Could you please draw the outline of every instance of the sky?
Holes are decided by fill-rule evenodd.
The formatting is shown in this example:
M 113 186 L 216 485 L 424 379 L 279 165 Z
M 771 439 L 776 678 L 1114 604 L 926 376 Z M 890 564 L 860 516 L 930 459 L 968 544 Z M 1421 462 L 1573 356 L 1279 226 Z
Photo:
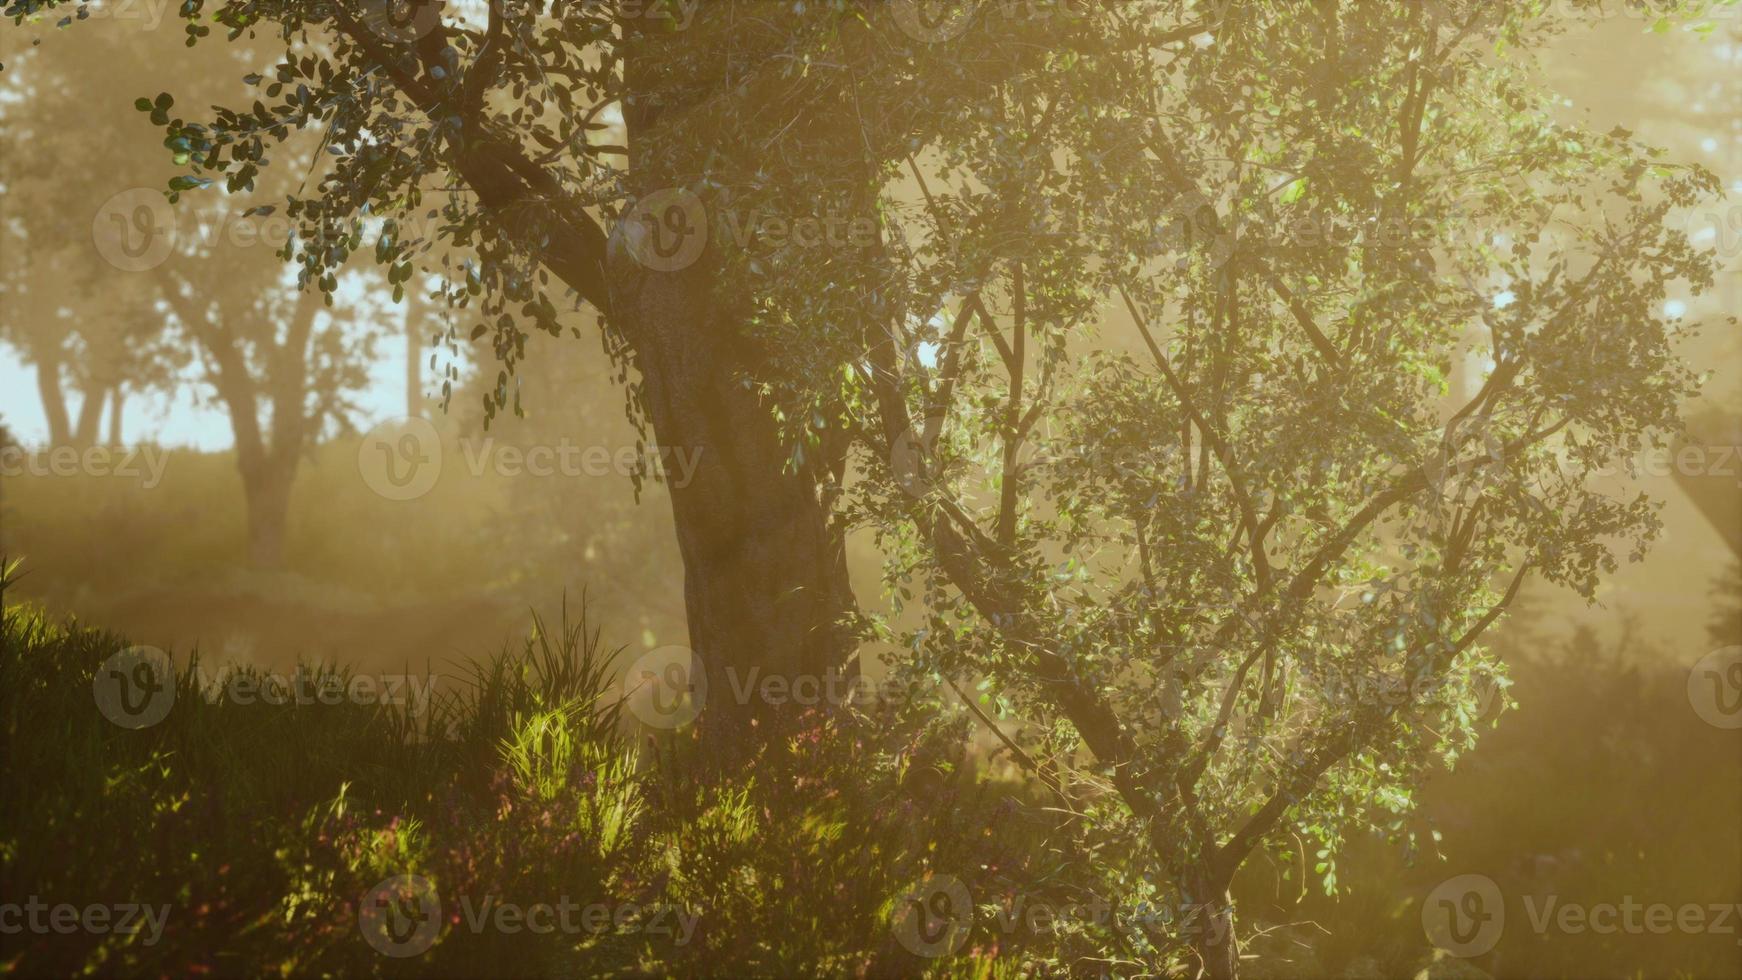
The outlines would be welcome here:
M 153 442 L 168 447 L 185 447 L 209 452 L 230 449 L 233 441 L 227 414 L 220 404 L 200 404 L 195 392 L 201 387 L 191 380 L 171 392 L 154 392 L 129 395 L 123 410 L 123 436 L 126 443 Z M 47 439 L 47 426 L 37 389 L 34 368 L 22 362 L 14 348 L 0 344 L 0 418 L 24 446 L 41 446 Z M 363 430 L 384 419 L 405 414 L 405 339 L 401 335 L 384 338 L 377 346 L 378 356 L 368 365 L 370 385 L 354 397 L 363 411 L 353 422 Z M 70 397 L 70 414 L 77 414 L 77 394 Z

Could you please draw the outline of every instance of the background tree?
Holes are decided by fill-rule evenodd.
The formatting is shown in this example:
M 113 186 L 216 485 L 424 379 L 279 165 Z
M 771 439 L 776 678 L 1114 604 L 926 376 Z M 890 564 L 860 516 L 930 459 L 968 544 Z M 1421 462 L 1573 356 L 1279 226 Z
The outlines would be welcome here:
M 133 99 L 116 81 L 139 77 L 155 53 L 124 11 L 88 28 L 99 55 L 62 44 L 33 48 L 5 75 L 15 96 L 3 110 L 19 144 L 3 164 L 10 189 L 6 225 L 11 236 L 0 315 L 8 338 L 35 364 L 52 443 L 89 446 L 107 414 L 110 441 L 117 441 L 126 390 L 172 389 L 191 375 L 210 390 L 229 417 L 247 511 L 246 555 L 256 568 L 282 565 L 287 507 L 298 462 L 318 437 L 348 424 L 349 398 L 364 385 L 378 318 L 364 287 L 325 314 L 320 293 L 302 294 L 274 250 L 282 244 L 269 207 L 248 215 L 244 200 L 203 197 L 201 210 L 143 206 L 138 197 L 67 173 L 67 161 L 101 157 L 108 135 L 104 130 L 63 125 L 86 98 Z M 248 47 L 186 65 L 195 90 L 223 84 L 248 63 Z M 315 162 L 313 141 L 294 147 L 300 168 L 277 171 L 285 194 Z M 66 386 L 84 395 L 76 417 L 66 406 Z M 64 289 L 67 275 L 77 276 L 81 289 Z
M 167 340 L 148 288 L 105 262 L 92 247 L 90 222 L 68 220 L 68 215 L 91 215 L 93 182 L 67 176 L 66 161 L 96 158 L 104 152 L 105 132 L 63 125 L 67 117 L 80 111 L 82 95 L 113 86 L 139 47 L 111 34 L 98 40 L 105 56 L 94 60 L 94 72 L 74 62 L 81 51 L 31 49 L 25 56 L 26 73 L 7 72 L 2 86 L 9 96 L 0 107 L 0 120 L 12 145 L 0 160 L 0 179 L 8 194 L 4 222 L 0 224 L 7 260 L 0 264 L 0 335 L 34 366 L 50 444 L 84 447 L 94 444 L 107 414 L 109 442 L 119 441 L 119 423 L 126 392 L 165 388 L 185 361 Z M 70 394 L 80 395 L 75 413 Z
M 318 290 L 298 290 L 281 275 L 282 268 L 267 253 L 252 262 L 252 277 L 240 275 L 245 260 L 211 261 L 209 257 L 194 257 L 161 270 L 162 295 L 180 329 L 199 351 L 201 378 L 217 396 L 229 418 L 247 510 L 247 556 L 252 567 L 272 569 L 282 566 L 290 494 L 300 460 L 319 437 L 347 427 L 356 408 L 350 397 L 367 383 L 367 367 L 379 329 L 366 310 L 324 310 Z
M 409 279 L 426 239 L 425 182 L 444 188 L 438 234 L 474 258 L 440 267 L 508 369 L 527 353 L 526 323 L 554 334 L 563 290 L 603 312 L 612 348 L 640 373 L 634 401 L 660 443 L 700 449 L 698 478 L 673 495 L 692 641 L 717 691 L 750 666 L 789 677 L 853 672 L 862 635 L 896 640 L 900 672 L 978 676 L 1033 728 L 1022 756 L 1073 815 L 1061 832 L 1097 859 L 1062 869 L 1120 900 L 1192 908 L 1197 929 L 1154 929 L 1132 956 L 1158 963 L 1190 953 L 1214 977 L 1238 970 L 1229 882 L 1256 849 L 1316 838 L 1328 885 L 1343 835 L 1362 823 L 1393 828 L 1430 760 L 1454 758 L 1472 743 L 1471 688 L 1497 669 L 1477 644 L 1531 572 L 1584 594 L 1656 531 L 1649 500 L 1611 500 L 1586 488 L 1586 475 L 1678 426 L 1677 404 L 1695 385 L 1672 351 L 1683 325 L 1661 313 L 1668 284 L 1711 285 L 1711 265 L 1664 216 L 1716 190 L 1710 173 L 1673 166 L 1625 132 L 1591 133 L 1553 122 L 1527 63 L 1568 4 L 1369 3 L 1329 6 L 1136 2 L 1106 7 L 994 7 L 916 21 L 916 4 L 705 4 L 690 24 L 596 6 L 492 6 L 481 22 L 426 4 L 404 21 L 339 5 L 186 4 L 189 37 L 275 28 L 288 47 L 252 109 L 166 122 L 194 174 L 250 189 L 278 139 L 314 127 L 335 160 L 312 197 L 290 196 L 302 277 L 328 291 L 373 216 L 390 215 L 373 245 L 395 284 Z M 859 614 L 847 582 L 843 540 L 850 526 L 869 525 L 891 546 L 891 594 L 919 593 L 919 630 Z M 715 241 L 688 267 L 665 261 L 687 231 L 728 217 L 868 219 L 878 236 L 822 246 L 771 234 Z M 700 721 L 723 760 L 784 729 L 785 710 L 727 698 L 711 701 Z M 1444 413 L 1445 380 L 1471 335 L 1491 344 L 1475 396 Z M 625 119 L 626 147 L 591 140 L 613 105 Z M 1412 694 L 1402 702 L 1350 694 L 1400 680 Z M 53 5 L 14 0 L 15 19 Z

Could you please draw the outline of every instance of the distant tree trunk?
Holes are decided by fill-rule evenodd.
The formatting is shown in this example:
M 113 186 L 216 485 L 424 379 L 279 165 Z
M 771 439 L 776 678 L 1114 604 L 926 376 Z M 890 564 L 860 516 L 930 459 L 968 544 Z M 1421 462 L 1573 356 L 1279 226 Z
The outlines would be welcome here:
M 322 302 L 316 289 L 299 293 L 284 341 L 267 350 L 264 382 L 255 381 L 236 335 L 226 326 L 212 323 L 205 311 L 173 288 L 163 294 L 211 356 L 213 370 L 210 379 L 228 410 L 245 498 L 248 565 L 265 571 L 282 567 L 291 490 L 310 427 L 306 405 L 309 337 Z M 261 424 L 262 402 L 271 402 L 269 433 Z
M 65 401 L 65 394 L 60 375 L 61 364 L 57 356 L 39 355 L 36 361 L 36 373 L 39 392 L 48 428 L 48 440 L 51 447 L 69 444 L 71 435 L 68 412 Z
M 420 288 L 408 290 L 405 323 L 406 359 L 405 393 L 407 417 L 421 417 L 423 397 L 421 381 L 422 333 L 428 307 Z
M 123 446 L 123 424 L 124 396 L 121 386 L 116 386 L 111 393 L 108 443 L 113 446 Z
M 261 459 L 252 467 L 244 468 L 242 472 L 245 498 L 248 566 L 262 571 L 282 568 L 291 488 L 295 477 L 295 467 L 286 467 L 268 459 Z
M 99 386 L 94 382 L 91 390 L 85 392 L 80 410 L 76 429 L 72 437 L 72 444 L 82 449 L 95 445 L 98 440 L 100 423 L 103 417 L 103 410 L 110 390 L 108 386 Z

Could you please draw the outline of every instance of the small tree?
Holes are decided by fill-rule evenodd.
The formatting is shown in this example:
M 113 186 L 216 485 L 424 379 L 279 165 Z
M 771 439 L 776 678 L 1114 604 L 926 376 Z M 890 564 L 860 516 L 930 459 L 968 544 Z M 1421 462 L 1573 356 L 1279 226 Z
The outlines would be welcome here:
M 1671 350 L 1682 325 L 1661 315 L 1668 284 L 1711 285 L 1711 266 L 1664 218 L 1717 189 L 1712 174 L 1669 164 L 1626 132 L 1594 133 L 1560 121 L 1529 73 L 1529 52 L 1588 3 L 1377 2 L 1317 6 L 1142 0 L 1106 5 L 769 2 L 677 5 L 494 4 L 472 21 L 450 6 L 410 4 L 405 21 L 339 4 L 191 3 L 182 7 L 191 37 L 279 30 L 286 57 L 258 77 L 262 102 L 166 127 L 194 172 L 250 188 L 276 138 L 318 125 L 335 160 L 313 197 L 292 197 L 306 278 L 324 281 L 360 242 L 335 245 L 322 229 L 392 214 L 375 251 L 403 282 L 418 261 L 426 181 L 465 190 L 442 204 L 440 237 L 476 251 L 474 263 L 445 270 L 508 369 L 526 352 L 525 323 L 555 333 L 558 302 L 591 303 L 639 380 L 635 400 L 660 442 L 703 452 L 695 481 L 673 496 L 693 640 L 716 691 L 751 667 L 789 677 L 852 673 L 851 651 L 868 635 L 896 642 L 898 672 L 983 678 L 994 701 L 1033 723 L 1021 756 L 1077 817 L 1067 829 L 1102 860 L 1062 870 L 1120 901 L 1191 906 L 1193 929 L 1155 928 L 1134 955 L 1159 966 L 1188 955 L 1218 978 L 1238 971 L 1230 881 L 1255 850 L 1317 840 L 1328 887 L 1342 837 L 1365 822 L 1395 831 L 1425 766 L 1471 745 L 1471 690 L 1498 671 L 1478 644 L 1531 574 L 1589 595 L 1620 549 L 1635 556 L 1657 530 L 1650 501 L 1609 499 L 1586 488 L 1585 475 L 1677 424 L 1677 404 L 1695 385 Z M 856 605 L 845 577 L 844 534 L 869 525 L 889 548 L 892 610 L 916 606 L 920 629 Z M 717 698 L 700 719 L 723 761 L 785 728 L 782 708 Z M 1468 398 L 1446 384 L 1466 357 L 1477 365 Z M 598 141 L 611 109 L 622 112 L 626 145 Z M 55 4 L 11 0 L 15 19 Z M 1631 4 L 1667 16 L 1674 1 Z

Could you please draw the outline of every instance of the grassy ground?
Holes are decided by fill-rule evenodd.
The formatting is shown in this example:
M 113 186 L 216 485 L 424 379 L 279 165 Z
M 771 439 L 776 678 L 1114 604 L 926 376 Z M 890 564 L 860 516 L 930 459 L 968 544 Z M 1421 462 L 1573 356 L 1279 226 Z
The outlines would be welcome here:
M 107 717 L 93 691 L 107 682 L 127 641 L 12 603 L 0 623 L 0 711 L 6 730 L 0 786 L 9 808 L 0 842 L 0 893 L 9 904 L 40 904 L 41 927 L 0 930 L 0 971 L 29 975 L 379 975 L 494 976 L 787 975 L 800 970 L 904 976 L 922 965 L 894 942 L 886 915 L 903 886 L 933 860 L 968 868 L 1002 861 L 994 828 L 1009 813 L 1008 790 L 939 775 L 955 766 L 931 761 L 933 748 L 888 726 L 818 726 L 789 745 L 784 780 L 757 782 L 756 767 L 704 791 L 689 769 L 694 747 L 682 736 L 633 742 L 618 721 L 610 651 L 586 622 L 535 623 L 524 644 L 478 663 L 469 685 L 441 692 L 425 711 L 345 700 L 271 704 L 216 695 L 200 664 L 178 660 L 167 715 L 135 729 Z M 103 909 L 96 927 L 78 910 L 60 924 L 55 909 Z M 994 963 L 962 963 L 966 975 L 992 976 Z M 159 917 L 119 926 L 139 906 Z
M 9 902 L 162 909 L 156 933 L 49 929 L 0 935 L 0 970 L 22 974 L 283 975 L 904 975 L 927 967 L 945 975 L 1016 976 L 1032 958 L 1055 959 L 1067 942 L 997 935 L 983 913 L 963 954 L 936 963 L 915 959 L 890 940 L 893 898 L 927 867 L 991 868 L 1008 880 L 1043 849 L 1012 785 L 989 781 L 957 743 L 922 744 L 895 722 L 814 732 L 791 779 L 758 784 L 753 774 L 704 794 L 688 776 L 684 740 L 631 741 L 615 716 L 609 649 L 585 622 L 536 624 L 522 645 L 479 661 L 469 684 L 443 689 L 422 712 L 347 701 L 273 705 L 207 697 L 213 674 L 183 660 L 168 715 L 135 731 L 105 718 L 92 691 L 124 639 L 62 622 L 13 601 L 0 624 L 0 712 L 6 727 L 0 789 L 10 804 L 0 851 L 0 892 Z M 1528 903 L 1742 903 L 1742 737 L 1707 726 L 1688 710 L 1685 671 L 1622 667 L 1612 650 L 1586 636 L 1520 661 L 1514 693 L 1522 703 L 1461 767 L 1426 786 L 1416 829 L 1441 840 L 1417 854 L 1379 840 L 1358 842 L 1339 867 L 1340 895 L 1325 897 L 1312 877 L 1258 863 L 1237 886 L 1251 977 L 1734 977 L 1742 974 L 1737 932 L 1604 933 L 1533 929 Z M 1506 927 L 1494 950 L 1468 960 L 1434 959 L 1421 931 L 1421 902 L 1437 881 L 1465 872 L 1491 876 L 1505 895 Z M 573 928 L 540 935 L 500 910 L 574 907 Z M 427 949 L 413 926 L 433 908 Z

